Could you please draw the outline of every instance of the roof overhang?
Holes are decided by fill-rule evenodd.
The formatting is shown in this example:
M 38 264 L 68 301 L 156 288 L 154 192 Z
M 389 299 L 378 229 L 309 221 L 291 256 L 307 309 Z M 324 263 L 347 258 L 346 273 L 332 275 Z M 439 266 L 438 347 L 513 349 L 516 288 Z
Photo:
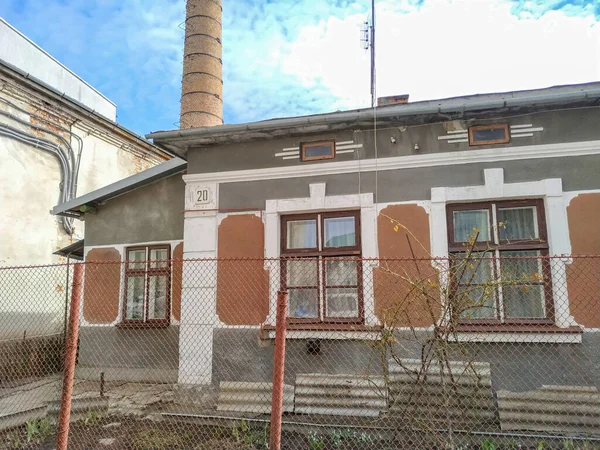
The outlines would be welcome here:
M 299 136 L 329 132 L 372 128 L 376 118 L 378 126 L 392 125 L 397 126 L 413 125 L 453 120 L 483 118 L 509 114 L 522 114 L 560 108 L 592 105 L 597 106 L 600 98 L 600 82 L 562 86 L 525 91 L 485 94 L 385 106 L 380 107 L 277 119 L 239 124 L 230 124 L 211 127 L 154 132 L 145 136 L 157 145 L 186 159 L 189 148 Z
M 62 256 L 71 259 L 79 260 L 83 260 L 84 254 L 84 241 L 85 240 L 81 239 L 53 253 L 55 255 Z
M 56 206 L 51 210 L 51 214 L 56 215 L 72 217 L 78 217 L 87 212 L 91 212 L 95 210 L 97 206 L 108 200 L 175 174 L 185 171 L 187 167 L 187 162 L 178 158 L 174 158 L 144 171 L 111 184 Z

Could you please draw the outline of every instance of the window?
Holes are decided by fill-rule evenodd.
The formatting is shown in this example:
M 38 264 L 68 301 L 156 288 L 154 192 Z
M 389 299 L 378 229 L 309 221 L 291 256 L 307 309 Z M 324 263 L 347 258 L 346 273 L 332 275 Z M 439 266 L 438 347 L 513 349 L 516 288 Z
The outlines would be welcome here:
M 362 299 L 362 277 L 360 231 L 360 214 L 357 210 L 351 212 L 334 212 L 283 216 L 281 221 L 282 273 L 281 281 L 282 289 L 288 291 L 289 319 L 293 322 L 318 323 L 362 323 L 363 312 Z
M 510 130 L 508 124 L 497 124 L 495 125 L 486 125 L 472 126 L 468 128 L 469 141 L 469 145 L 474 146 L 478 145 L 501 144 L 510 143 Z
M 335 141 L 325 141 L 321 142 L 301 143 L 301 157 L 302 161 L 307 161 L 327 159 L 333 159 L 335 155 Z
M 550 269 L 548 260 L 540 257 L 548 254 L 548 249 L 543 202 L 539 200 L 526 200 L 454 205 L 447 205 L 449 251 L 453 266 L 453 288 L 455 293 L 461 293 L 461 315 L 463 319 L 482 323 L 530 323 L 549 322 L 554 318 L 550 282 Z M 476 237 L 473 247 L 474 254 L 470 264 L 461 264 L 472 240 Z
M 124 308 L 123 312 L 124 322 L 131 323 L 168 324 L 170 316 L 170 293 L 171 271 L 169 260 L 170 256 L 170 246 L 131 247 L 126 249 L 127 258 L 125 271 L 126 275 Z

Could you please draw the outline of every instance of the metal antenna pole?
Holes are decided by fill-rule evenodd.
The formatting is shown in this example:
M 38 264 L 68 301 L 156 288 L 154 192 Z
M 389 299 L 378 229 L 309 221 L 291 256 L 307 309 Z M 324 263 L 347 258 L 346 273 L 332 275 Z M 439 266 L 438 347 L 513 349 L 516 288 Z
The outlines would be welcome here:
M 372 18 L 370 42 L 371 68 L 371 106 L 374 107 L 376 99 L 375 74 L 375 23 L 375 0 L 371 0 L 371 14 Z

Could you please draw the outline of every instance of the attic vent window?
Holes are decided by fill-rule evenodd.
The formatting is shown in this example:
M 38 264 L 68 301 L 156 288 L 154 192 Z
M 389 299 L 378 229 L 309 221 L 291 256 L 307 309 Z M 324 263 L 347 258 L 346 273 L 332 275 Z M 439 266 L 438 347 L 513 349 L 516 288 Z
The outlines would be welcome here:
M 469 140 L 469 145 L 473 146 L 480 145 L 501 144 L 510 143 L 510 133 L 508 124 L 496 124 L 494 125 L 484 125 L 472 126 L 468 128 Z
M 302 143 L 301 146 L 301 157 L 302 161 L 308 161 L 328 159 L 333 159 L 335 156 L 335 141 L 322 141 L 318 142 Z

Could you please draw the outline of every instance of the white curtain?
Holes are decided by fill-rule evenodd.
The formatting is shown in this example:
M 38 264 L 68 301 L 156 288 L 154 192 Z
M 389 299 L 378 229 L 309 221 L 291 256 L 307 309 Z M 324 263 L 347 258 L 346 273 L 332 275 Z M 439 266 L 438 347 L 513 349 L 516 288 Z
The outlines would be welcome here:
M 342 217 L 340 218 L 330 218 L 324 220 L 325 232 L 325 247 L 341 247 L 354 246 L 356 242 L 354 217 Z
M 454 242 L 469 242 L 469 237 L 474 235 L 474 229 L 478 229 L 478 241 L 490 241 L 489 216 L 488 210 L 468 210 L 464 211 L 454 211 L 453 215 L 454 227 Z
M 526 208 L 498 209 L 498 222 L 503 224 L 499 228 L 499 235 L 501 240 L 521 240 L 534 239 L 538 238 L 537 228 L 535 222 L 535 208 L 529 207 Z

